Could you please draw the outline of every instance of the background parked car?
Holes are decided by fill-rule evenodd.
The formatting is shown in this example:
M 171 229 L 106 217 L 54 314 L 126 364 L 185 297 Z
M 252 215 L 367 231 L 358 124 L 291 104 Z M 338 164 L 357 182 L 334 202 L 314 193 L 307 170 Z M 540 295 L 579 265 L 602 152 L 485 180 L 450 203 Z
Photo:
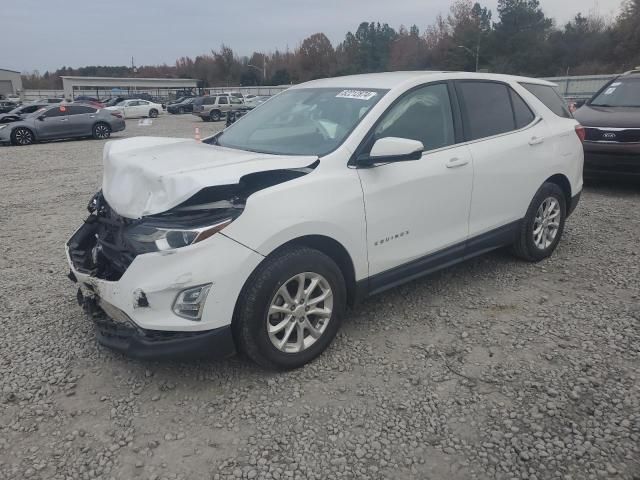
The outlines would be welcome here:
M 13 102 L 4 100 L 0 100 L 0 113 L 7 113 L 16 108 L 17 104 Z
M 240 99 L 229 95 L 219 95 L 215 96 L 209 96 L 199 97 L 194 101 L 193 110 L 193 114 L 198 116 L 204 121 L 219 121 L 230 111 L 237 109 L 244 104 Z
M 39 103 L 33 104 L 27 104 L 19 106 L 15 108 L 9 112 L 0 114 L 0 123 L 9 123 L 17 121 L 21 119 L 21 117 L 35 112 L 43 108 L 48 108 L 51 104 Z
M 634 177 L 640 180 L 640 69 L 624 73 L 610 81 L 587 102 L 574 113 L 575 118 L 585 127 L 585 136 L 584 147 L 585 155 L 584 166 L 585 176 L 598 178 L 609 177 Z
M 120 112 L 124 118 L 141 118 L 146 117 L 153 118 L 157 118 L 159 114 L 163 111 L 162 105 L 160 104 L 140 99 L 134 99 L 130 100 L 125 100 L 114 106 L 106 107 L 107 110 Z
M 97 109 L 87 105 L 71 104 L 69 105 L 53 105 L 37 111 L 22 118 L 15 122 L 0 125 L 0 143 L 9 143 L 20 146 L 27 145 L 40 141 L 64 139 L 78 137 L 92 137 L 98 139 L 108 139 L 112 132 L 120 131 L 125 129 L 125 123 L 121 115 L 117 112 L 113 112 L 106 109 Z
M 189 99 L 195 98 L 195 96 L 191 95 L 184 95 L 186 96 L 181 96 L 175 99 L 168 102 L 168 105 L 178 104 L 183 102 Z
M 190 113 L 193 111 L 193 107 L 195 99 L 195 97 L 186 97 L 188 98 L 182 97 L 184 98 L 180 103 L 168 104 L 167 111 L 172 114 L 179 114 Z

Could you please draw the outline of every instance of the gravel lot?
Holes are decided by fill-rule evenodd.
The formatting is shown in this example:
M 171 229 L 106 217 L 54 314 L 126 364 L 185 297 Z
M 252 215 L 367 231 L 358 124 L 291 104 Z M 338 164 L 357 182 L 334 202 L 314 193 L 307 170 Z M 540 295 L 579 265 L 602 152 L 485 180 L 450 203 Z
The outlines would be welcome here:
M 640 478 L 640 187 L 603 184 L 588 187 L 555 256 L 539 264 L 524 264 L 499 251 L 372 298 L 351 312 L 333 346 L 313 364 L 294 372 L 278 374 L 263 371 L 243 360 L 151 363 L 128 359 L 96 345 L 92 328 L 75 302 L 75 288 L 67 278 L 63 244 L 86 215 L 85 205 L 100 185 L 102 141 L 82 140 L 0 149 L 0 479 L 113 479 L 323 478 L 535 479 Z M 152 126 L 140 127 L 134 119 L 115 138 L 137 135 L 191 136 L 196 125 L 206 134 L 223 125 L 200 122 L 189 116 L 158 118 Z

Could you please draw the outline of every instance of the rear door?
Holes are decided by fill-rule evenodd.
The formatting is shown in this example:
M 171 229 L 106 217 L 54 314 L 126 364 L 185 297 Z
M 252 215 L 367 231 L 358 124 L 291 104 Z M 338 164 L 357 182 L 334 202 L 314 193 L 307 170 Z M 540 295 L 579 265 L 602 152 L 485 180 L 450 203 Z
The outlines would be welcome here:
M 97 110 L 93 107 L 82 105 L 72 105 L 68 107 L 69 123 L 69 131 L 74 136 L 88 136 L 92 135 L 92 128 L 95 121 Z
M 548 140 L 549 130 L 543 119 L 535 114 L 531 107 L 507 83 L 482 80 L 462 80 L 455 82 L 457 95 L 461 105 L 465 137 L 473 159 L 474 170 L 473 191 L 469 221 L 469 234 L 472 238 L 489 232 L 499 234 L 504 227 L 523 218 L 535 193 L 545 179 L 540 177 L 542 172 L 546 171 L 545 164 L 547 158 L 551 153 Z

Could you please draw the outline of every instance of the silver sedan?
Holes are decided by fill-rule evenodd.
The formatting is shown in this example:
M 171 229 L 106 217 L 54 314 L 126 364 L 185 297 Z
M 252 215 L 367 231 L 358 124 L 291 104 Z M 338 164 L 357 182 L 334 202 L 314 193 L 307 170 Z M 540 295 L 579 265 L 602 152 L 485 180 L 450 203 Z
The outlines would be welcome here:
M 21 146 L 43 141 L 83 137 L 92 137 L 96 139 L 106 139 L 110 137 L 111 133 L 125 130 L 125 121 L 119 113 L 103 109 L 98 109 L 88 105 L 70 104 L 55 104 L 36 111 L 13 122 L 0 125 L 0 143 L 8 143 Z

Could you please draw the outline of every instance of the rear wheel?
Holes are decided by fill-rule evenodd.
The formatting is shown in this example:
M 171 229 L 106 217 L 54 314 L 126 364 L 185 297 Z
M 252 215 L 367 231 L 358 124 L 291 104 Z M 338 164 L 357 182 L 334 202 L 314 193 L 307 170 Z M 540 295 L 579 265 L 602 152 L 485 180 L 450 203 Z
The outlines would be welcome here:
M 152 118 L 157 118 L 158 116 L 158 111 L 155 109 L 151 109 L 149 112 L 149 117 Z
M 220 111 L 216 110 L 212 110 L 210 113 L 210 120 L 216 122 L 220 120 L 221 116 L 221 115 Z
M 29 145 L 34 143 L 35 139 L 33 132 L 29 129 L 25 127 L 18 127 L 13 131 L 11 136 L 11 140 L 14 145 L 22 146 Z
M 538 191 L 531 202 L 524 220 L 512 249 L 515 255 L 527 261 L 536 262 L 544 259 L 550 256 L 557 246 L 561 238 L 565 223 L 567 209 L 565 195 L 561 188 L 557 185 L 552 183 L 545 183 Z
M 111 130 L 110 126 L 104 123 L 97 123 L 93 128 L 93 138 L 98 139 L 106 139 L 110 138 Z
M 250 277 L 241 295 L 242 301 L 238 304 L 233 324 L 235 337 L 241 351 L 261 366 L 272 369 L 290 369 L 299 367 L 311 361 L 326 349 L 338 331 L 346 303 L 346 287 L 341 271 L 334 261 L 322 252 L 306 247 L 291 247 L 280 250 L 266 259 Z

